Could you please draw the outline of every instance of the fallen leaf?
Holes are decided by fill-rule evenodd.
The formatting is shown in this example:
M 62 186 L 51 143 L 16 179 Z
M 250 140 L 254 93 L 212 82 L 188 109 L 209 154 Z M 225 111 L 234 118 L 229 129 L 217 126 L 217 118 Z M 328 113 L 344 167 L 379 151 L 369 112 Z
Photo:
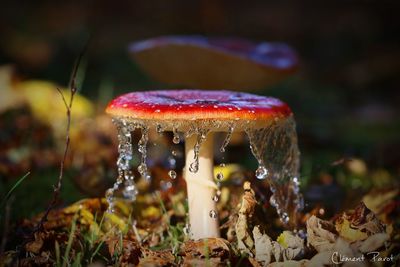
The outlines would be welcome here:
M 261 233 L 259 226 L 255 226 L 253 230 L 254 241 L 255 245 L 255 259 L 263 265 L 270 263 L 272 260 L 272 250 L 273 250 L 272 246 L 272 242 L 271 238 L 267 235 Z
M 44 243 L 43 239 L 42 234 L 41 232 L 36 232 L 34 235 L 34 241 L 32 241 L 28 243 L 25 245 L 25 249 L 27 252 L 31 252 L 37 254 L 41 251 L 42 248 Z
M 313 215 L 308 219 L 306 224 L 307 226 L 307 240 L 308 244 L 315 248 L 318 252 L 330 250 L 332 249 L 335 243 L 338 236 L 337 232 L 333 224 L 327 221 L 322 220 Z
M 352 242 L 366 239 L 370 236 L 377 233 L 381 233 L 385 232 L 385 227 L 383 223 L 377 218 L 373 212 L 371 212 L 362 202 L 352 211 L 344 212 L 341 216 L 337 217 L 335 221 L 335 227 L 339 235 L 350 242 Z
M 362 253 L 370 252 L 372 251 L 376 251 L 384 245 L 384 243 L 388 241 L 390 237 L 389 236 L 388 234 L 384 233 L 377 233 L 379 234 L 375 234 L 367 238 L 358 248 Z
M 108 247 L 109 253 L 111 256 L 115 255 L 119 256 L 118 262 L 122 264 L 133 264 L 137 265 L 139 262 L 139 258 L 141 254 L 140 246 L 139 245 L 133 236 L 127 235 L 122 238 L 122 239 L 117 236 L 115 236 L 106 240 L 106 243 Z M 122 244 L 121 243 L 122 240 Z
M 195 240 L 189 240 L 184 243 L 182 249 L 185 255 L 194 258 L 215 258 L 228 259 L 231 253 L 230 247 L 228 241 L 222 238 L 205 238 L 207 239 Z
M 250 257 L 254 255 L 253 251 L 254 243 L 252 236 L 251 230 L 250 226 L 257 202 L 255 198 L 255 194 L 251 187 L 250 182 L 245 182 L 243 186 L 244 192 L 240 205 L 239 209 L 237 222 L 235 226 L 235 230 L 238 243 L 238 248 L 241 253 L 245 253 L 250 255 Z
M 385 190 L 373 191 L 365 195 L 362 200 L 366 207 L 376 214 L 379 215 L 382 213 L 384 208 L 392 202 L 395 197 L 399 194 L 400 190 L 396 188 L 395 189 L 389 190 Z
M 288 261 L 296 259 L 300 257 L 304 254 L 304 240 L 290 232 L 291 231 L 286 231 L 281 235 L 281 239 L 284 239 L 285 246 L 282 246 L 280 242 L 272 241 L 268 235 L 262 234 L 258 226 L 253 228 L 253 233 L 255 244 L 255 259 L 264 266 L 271 262 Z
M 153 267 L 166 266 L 176 266 L 175 262 L 175 258 L 173 254 L 168 250 L 158 251 L 154 251 L 147 249 L 142 249 L 143 257 L 139 259 L 139 264 L 136 266 L 145 267 L 150 267 L 155 266 Z

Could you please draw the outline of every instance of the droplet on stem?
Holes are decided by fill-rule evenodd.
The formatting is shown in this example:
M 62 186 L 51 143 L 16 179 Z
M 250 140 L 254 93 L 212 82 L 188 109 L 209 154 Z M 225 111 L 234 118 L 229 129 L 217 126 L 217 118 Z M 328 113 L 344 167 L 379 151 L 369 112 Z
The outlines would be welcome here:
M 257 168 L 257 169 L 255 173 L 256 177 L 261 180 L 266 178 L 268 174 L 268 171 L 265 166 L 261 165 Z
M 219 196 L 218 195 L 214 195 L 213 199 L 212 197 L 213 201 L 218 202 L 219 200 Z
M 218 215 L 217 211 L 213 210 L 212 209 L 209 213 L 209 216 L 214 219 L 215 219 L 219 216 Z
M 177 175 L 176 171 L 172 170 L 171 169 L 168 173 L 169 177 L 172 179 L 176 179 Z
M 173 140 L 172 140 L 174 144 L 179 144 L 180 142 L 180 137 L 178 131 L 177 133 L 177 128 L 173 128 Z

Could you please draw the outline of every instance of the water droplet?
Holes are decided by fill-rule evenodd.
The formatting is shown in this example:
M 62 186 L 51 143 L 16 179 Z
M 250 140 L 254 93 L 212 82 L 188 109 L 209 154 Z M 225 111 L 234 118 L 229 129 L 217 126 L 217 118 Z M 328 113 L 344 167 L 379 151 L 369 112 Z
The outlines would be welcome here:
M 186 223 L 184 227 L 183 228 L 183 232 L 186 236 L 190 236 L 191 234 L 191 228 L 190 224 Z
M 217 211 L 213 210 L 210 210 L 209 215 L 211 218 L 215 219 L 219 216 L 218 215 Z
M 144 175 L 147 169 L 147 166 L 145 164 L 141 163 L 137 168 L 138 172 L 142 175 Z
M 219 196 L 217 195 L 213 195 L 215 196 L 211 199 L 215 202 L 218 202 L 219 200 Z
M 222 192 L 221 190 L 217 190 L 216 193 L 217 196 L 221 196 Z
M 108 200 L 112 200 L 114 196 L 113 195 L 114 191 L 113 193 L 113 189 L 108 189 L 105 194 L 106 199 Z
M 161 124 L 157 124 L 156 129 L 157 133 L 161 134 L 163 132 L 163 128 Z
M 136 196 L 138 193 L 138 192 L 135 185 L 131 183 L 128 183 L 124 188 L 122 193 L 123 193 L 124 198 L 131 201 L 135 201 L 136 200 Z
M 233 132 L 234 131 L 234 127 L 230 126 L 226 136 L 222 145 L 220 149 L 220 152 L 223 153 L 225 152 L 225 150 L 229 143 Z
M 268 174 L 268 171 L 265 166 L 262 165 L 258 167 L 255 173 L 255 174 L 257 178 L 257 179 L 261 179 L 261 180 L 266 178 Z
M 277 207 L 277 204 L 274 196 L 273 194 L 270 198 L 270 205 L 273 207 Z
M 169 177 L 172 179 L 176 179 L 177 175 L 176 171 L 172 170 L 171 169 L 168 173 Z
M 222 168 L 226 166 L 225 163 L 221 163 L 220 166 L 221 168 L 222 166 Z
M 198 170 L 198 161 L 194 161 L 196 162 L 192 162 L 189 167 L 189 171 L 193 173 L 196 173 Z
M 179 144 L 180 142 L 180 138 L 179 133 L 178 133 L 176 128 L 173 128 L 173 140 L 172 140 L 174 144 Z
M 179 153 L 175 150 L 172 150 L 171 154 L 174 156 L 177 156 L 178 154 Z
M 290 218 L 286 212 L 285 212 L 283 213 L 282 213 L 281 217 L 281 221 L 285 224 L 287 224 L 289 222 Z
M 224 176 L 223 173 L 219 172 L 218 174 L 217 172 L 216 178 L 219 180 L 223 180 Z

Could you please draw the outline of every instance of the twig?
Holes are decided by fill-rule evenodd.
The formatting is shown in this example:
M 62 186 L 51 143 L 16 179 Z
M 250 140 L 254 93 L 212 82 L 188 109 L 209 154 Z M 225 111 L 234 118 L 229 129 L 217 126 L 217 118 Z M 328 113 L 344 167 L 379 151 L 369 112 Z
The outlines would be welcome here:
M 61 90 L 58 87 L 57 89 L 60 94 L 66 108 L 67 120 L 66 135 L 64 151 L 63 157 L 60 164 L 59 174 L 57 182 L 55 186 L 53 186 L 53 196 L 51 201 L 44 214 L 34 230 L 34 232 L 38 231 L 43 229 L 43 225 L 47 220 L 48 216 L 50 212 L 56 205 L 59 200 L 59 197 L 61 192 L 62 182 L 64 174 L 64 169 L 69 149 L 70 143 L 70 133 L 71 117 L 71 113 L 74 97 L 77 91 L 77 87 L 76 78 L 78 69 L 82 58 L 85 52 L 87 47 L 87 42 L 84 48 L 79 55 L 77 59 L 74 67 L 72 72 L 70 86 L 70 97 L 68 103 L 65 97 Z
M 25 236 L 24 240 L 21 244 L 17 246 L 16 251 L 18 256 L 13 259 L 15 263 L 19 258 L 24 251 L 27 244 L 35 239 L 35 234 L 40 231 L 44 230 L 44 224 L 47 220 L 50 212 L 56 205 L 59 201 L 64 173 L 64 167 L 66 162 L 70 144 L 70 136 L 71 114 L 72 107 L 75 95 L 77 91 L 77 85 L 76 78 L 80 63 L 85 53 L 88 46 L 89 40 L 88 40 L 85 45 L 83 49 L 79 55 L 75 63 L 71 76 L 70 85 L 69 84 L 70 92 L 70 97 L 68 103 L 65 97 L 61 90 L 58 87 L 57 89 L 60 94 L 64 104 L 66 108 L 67 119 L 66 136 L 63 157 L 60 163 L 59 173 L 58 178 L 56 183 L 53 187 L 53 193 L 52 198 L 41 219 L 29 234 Z

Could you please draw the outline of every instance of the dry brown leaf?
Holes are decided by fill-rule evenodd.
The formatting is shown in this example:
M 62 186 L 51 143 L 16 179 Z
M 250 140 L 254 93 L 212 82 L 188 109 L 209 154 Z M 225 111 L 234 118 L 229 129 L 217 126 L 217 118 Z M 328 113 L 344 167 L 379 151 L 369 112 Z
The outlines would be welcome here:
M 385 227 L 380 220 L 376 217 L 374 213 L 370 210 L 361 202 L 355 209 L 354 211 L 345 212 L 335 220 L 335 227 L 339 235 L 350 242 L 358 241 L 367 239 L 370 236 L 379 233 L 385 232 Z
M 43 237 L 43 233 L 41 232 L 36 232 L 34 235 L 34 241 L 32 241 L 28 243 L 25 245 L 25 249 L 27 252 L 31 252 L 37 254 L 40 252 L 43 246 L 44 242 Z
M 389 236 L 388 234 L 384 233 L 377 233 L 379 234 L 375 234 L 369 237 L 364 241 L 361 244 L 358 248 L 362 253 L 364 253 L 378 250 L 380 248 L 384 245 L 384 243 L 388 241 L 390 237 Z
M 330 250 L 333 248 L 335 243 L 338 236 L 335 228 L 333 224 L 327 221 L 322 220 L 313 215 L 307 221 L 307 232 L 308 240 L 307 238 L 308 245 L 310 245 L 316 249 L 319 252 Z
M 150 267 L 155 266 L 153 267 L 164 266 L 176 266 L 175 262 L 175 258 L 173 254 L 169 250 L 159 251 L 154 251 L 147 249 L 142 249 L 143 257 L 139 259 L 139 264 L 136 266 L 145 267 Z
M 226 259 L 230 258 L 230 251 L 229 242 L 222 238 L 206 238 L 208 239 L 203 239 L 195 241 L 193 240 L 189 240 L 184 243 L 182 249 L 187 257 L 194 258 L 217 258 Z
M 268 235 L 264 234 L 261 233 L 259 226 L 255 226 L 253 230 L 253 233 L 255 245 L 255 258 L 256 260 L 264 265 L 270 263 L 272 260 L 272 249 L 273 251 L 272 245 L 272 241 Z
M 110 256 L 111 255 L 119 255 L 119 260 L 118 260 L 121 264 L 125 264 L 129 263 L 138 264 L 139 262 L 139 258 L 141 254 L 140 245 L 135 241 L 133 236 L 128 235 L 122 239 L 122 244 L 120 244 L 121 240 L 118 236 L 113 237 L 106 240 L 106 244 L 107 244 Z
M 391 203 L 393 203 L 394 198 L 399 194 L 400 190 L 396 188 L 396 189 L 389 190 L 385 190 L 373 191 L 364 196 L 362 200 L 366 207 L 376 214 L 379 218 L 385 222 L 387 222 L 387 213 L 386 208 L 391 206 Z
M 253 256 L 254 254 L 253 250 L 254 242 L 252 238 L 252 234 L 250 228 L 250 226 L 254 212 L 257 202 L 255 198 L 255 194 L 251 187 L 250 182 L 245 182 L 243 186 L 245 192 L 242 197 L 238 214 L 238 218 L 235 227 L 236 236 L 238 241 L 238 248 L 241 253 L 245 253 Z
M 288 231 L 285 231 L 283 236 L 284 236 L 285 246 L 281 246 L 280 242 L 272 241 L 268 235 L 262 234 L 258 226 L 253 228 L 253 233 L 255 244 L 255 259 L 263 265 L 269 264 L 274 261 L 278 262 L 281 261 L 289 261 L 298 258 L 304 254 L 304 240 L 299 237 Z

